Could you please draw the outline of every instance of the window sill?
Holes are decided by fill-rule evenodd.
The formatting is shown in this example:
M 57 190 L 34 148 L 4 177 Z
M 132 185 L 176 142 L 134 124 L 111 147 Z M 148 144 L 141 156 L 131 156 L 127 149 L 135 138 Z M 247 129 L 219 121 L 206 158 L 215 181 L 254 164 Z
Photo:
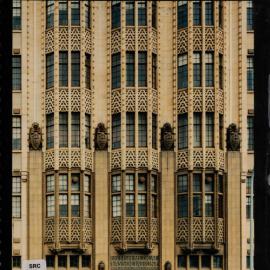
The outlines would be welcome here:
M 247 150 L 248 155 L 249 154 L 253 154 L 254 156 L 254 150 Z
M 21 33 L 22 31 L 22 29 L 12 29 L 12 32 L 15 33 Z
M 12 150 L 12 153 L 21 153 L 23 151 L 21 150 Z
M 253 33 L 254 35 L 254 30 L 247 30 L 247 33 Z
M 12 93 L 21 93 L 23 91 L 21 90 L 12 90 Z
M 247 89 L 247 93 L 250 94 L 254 94 L 254 90 L 251 90 Z

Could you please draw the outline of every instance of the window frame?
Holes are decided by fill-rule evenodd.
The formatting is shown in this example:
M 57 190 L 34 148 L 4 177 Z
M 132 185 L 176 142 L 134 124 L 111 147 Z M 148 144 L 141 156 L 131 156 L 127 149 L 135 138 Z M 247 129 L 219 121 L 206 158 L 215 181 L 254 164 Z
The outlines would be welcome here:
M 22 89 L 22 74 L 21 65 L 22 67 L 21 60 L 21 55 L 12 55 L 12 90 L 14 91 L 21 91 Z

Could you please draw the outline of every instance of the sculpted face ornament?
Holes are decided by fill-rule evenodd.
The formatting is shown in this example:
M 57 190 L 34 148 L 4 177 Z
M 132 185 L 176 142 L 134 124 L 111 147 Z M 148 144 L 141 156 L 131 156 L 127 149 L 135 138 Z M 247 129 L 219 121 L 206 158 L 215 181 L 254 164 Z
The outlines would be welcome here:
M 40 128 L 38 123 L 36 122 L 34 122 L 31 127 L 29 133 L 29 148 L 33 150 L 40 150 L 42 146 L 42 137 L 41 128 Z
M 98 270 L 105 270 L 105 265 L 103 261 L 101 261 L 98 265 Z
M 103 123 L 99 123 L 95 131 L 95 149 L 98 150 L 106 150 L 108 146 L 108 136 L 107 129 L 106 129 L 104 124 Z
M 171 264 L 168 260 L 165 264 L 165 270 L 171 270 L 172 268 Z
M 161 149 L 167 151 L 172 151 L 174 148 L 174 135 L 173 130 L 170 124 L 169 123 L 165 123 L 161 129 Z
M 233 124 L 230 124 L 227 130 L 227 139 L 226 137 L 227 145 L 227 150 L 230 151 L 239 151 L 240 149 L 240 135 L 239 128 L 237 128 L 236 124 L 232 123 Z

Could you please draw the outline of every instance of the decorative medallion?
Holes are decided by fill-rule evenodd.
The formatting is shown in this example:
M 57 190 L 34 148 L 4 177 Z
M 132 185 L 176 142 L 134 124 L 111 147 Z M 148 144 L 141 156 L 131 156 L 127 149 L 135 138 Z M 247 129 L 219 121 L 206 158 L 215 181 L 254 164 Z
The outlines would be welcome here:
M 34 122 L 31 127 L 29 133 L 29 148 L 33 150 L 41 150 L 42 146 L 42 137 L 41 128 L 40 128 L 38 123 L 36 122 Z
M 106 150 L 108 146 L 108 136 L 107 129 L 106 129 L 104 124 L 100 122 L 95 130 L 95 149 L 98 150 Z
M 174 147 L 174 135 L 173 130 L 170 123 L 165 123 L 161 129 L 161 150 L 169 151 L 173 151 Z
M 227 129 L 227 136 L 226 140 L 227 144 L 227 150 L 230 151 L 239 151 L 240 149 L 240 135 L 239 128 L 237 128 L 236 124 L 232 123 L 232 125 L 231 123 Z

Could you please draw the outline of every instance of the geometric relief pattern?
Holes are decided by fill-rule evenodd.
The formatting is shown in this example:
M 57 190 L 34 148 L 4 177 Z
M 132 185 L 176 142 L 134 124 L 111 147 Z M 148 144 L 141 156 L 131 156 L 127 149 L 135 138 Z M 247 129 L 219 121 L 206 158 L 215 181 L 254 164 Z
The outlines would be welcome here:
M 46 114 L 52 113 L 54 110 L 54 91 L 50 90 L 48 91 L 46 91 L 45 94 L 45 110 Z
M 59 111 L 62 111 L 67 112 L 69 109 L 69 97 L 68 88 L 59 88 Z
M 60 148 L 59 153 L 59 167 L 69 167 L 69 152 L 66 148 L 66 150 L 61 150 Z
M 89 243 L 92 241 L 92 219 L 88 218 L 87 218 L 85 219 L 84 220 L 84 232 L 83 234 L 84 242 Z
M 192 229 L 193 241 L 196 242 L 203 242 L 203 227 L 202 218 L 193 218 L 193 224 Z
M 115 218 L 113 218 L 112 221 L 112 242 L 121 242 L 121 231 L 122 233 L 121 224 L 121 218 L 119 217 Z
M 157 31 L 154 29 L 152 29 L 151 41 L 152 45 L 152 49 L 154 53 L 157 53 Z
M 136 167 L 136 153 L 135 149 L 133 150 L 126 150 L 126 167 Z
M 54 226 L 54 218 L 47 218 L 46 220 L 45 237 L 45 242 L 54 242 L 55 233 Z
M 177 242 L 188 242 L 188 220 L 183 218 L 179 218 L 181 219 L 177 219 L 177 237 L 176 235 Z
M 135 110 L 135 89 L 133 88 L 127 88 L 126 91 L 126 111 L 129 112 L 134 112 Z
M 143 27 L 139 27 L 138 30 L 138 49 L 141 51 L 146 51 L 147 49 L 147 28 Z
M 135 28 L 133 27 L 126 27 L 126 50 L 131 51 L 135 51 Z
M 138 221 L 138 240 L 141 241 L 147 241 L 148 233 L 148 219 L 146 218 L 139 218 Z
M 121 112 L 121 94 L 120 90 L 113 90 L 111 96 L 112 96 L 111 99 L 111 111 L 112 113 L 116 113 Z
M 148 151 L 146 150 L 138 150 L 138 167 L 148 167 Z
M 205 153 L 205 167 L 212 168 L 216 167 L 215 166 L 215 151 L 213 150 L 206 150 Z
M 85 31 L 85 50 L 87 53 L 91 53 L 92 43 L 91 30 L 90 32 L 87 28 Z
M 158 113 L 158 91 L 156 89 L 152 89 L 152 109 L 153 113 Z
M 215 236 L 215 229 L 214 218 L 205 218 L 205 241 L 208 242 L 214 242 Z
M 198 167 L 196 168 L 201 167 L 199 168 L 203 167 L 203 151 L 201 150 L 193 150 L 193 167 Z
M 138 91 L 138 111 L 143 112 L 147 112 L 147 98 L 148 100 L 147 93 L 147 89 L 141 88 L 139 88 Z
M 71 50 L 80 50 L 81 35 L 80 34 L 80 27 L 71 27 Z
M 49 29 L 51 30 L 47 30 L 45 36 L 46 34 L 45 39 L 45 52 L 46 54 L 54 51 L 54 33 L 53 29 Z
M 215 93 L 214 88 L 206 88 L 205 91 L 205 110 L 208 112 L 214 112 L 215 108 Z
M 217 103 L 217 108 L 219 113 L 223 114 L 224 110 L 224 92 L 222 90 L 218 90 Z
M 177 168 L 179 169 L 183 168 L 187 168 L 188 166 L 188 152 L 186 151 L 178 151 L 177 156 Z
M 90 90 L 85 89 L 85 112 L 89 114 L 91 114 L 92 108 L 91 109 L 92 105 L 92 91 Z
M 158 219 L 156 218 L 152 218 L 151 235 L 152 242 L 158 242 L 159 240 L 159 226 Z
M 136 233 L 135 218 L 126 218 L 126 237 L 127 241 L 135 241 L 136 239 Z
M 71 221 L 71 241 L 75 242 L 79 242 L 80 240 L 80 218 L 72 218 Z
M 52 150 L 47 150 L 45 153 L 45 169 L 49 169 L 54 167 L 54 151 Z
M 158 157 L 159 159 L 158 151 L 153 149 L 152 152 L 152 167 L 153 169 L 157 169 L 158 170 L 159 161 Z
M 202 28 L 200 27 L 193 27 L 193 50 L 196 51 L 202 51 Z
M 160 269 L 159 264 L 159 256 L 141 255 L 119 255 L 117 256 L 112 256 L 111 259 L 111 265 L 110 270 L 128 270 L 126 269 L 133 270 L 158 270 Z
M 218 220 L 218 242 L 220 243 L 224 243 L 224 220 L 220 218 Z
M 115 150 L 117 151 L 112 151 L 111 156 L 111 167 L 114 168 L 121 168 L 121 150 Z
M 182 30 L 178 31 L 177 38 L 177 52 L 178 54 L 182 53 L 187 52 L 188 48 L 188 34 L 187 29 Z
M 112 30 L 111 37 L 111 52 L 112 54 L 115 53 L 119 52 L 121 48 L 121 34 L 120 30 L 114 30 L 113 32 Z
M 69 46 L 68 45 L 69 41 L 68 36 L 68 27 L 59 27 L 59 50 L 68 50 Z
M 180 90 L 179 92 L 178 90 L 177 103 L 177 111 L 178 115 L 180 113 L 184 113 L 188 111 L 188 95 L 187 90 Z
M 218 47 L 218 51 L 221 53 L 223 53 L 224 47 L 224 39 L 223 34 L 224 34 L 222 30 L 219 29 L 217 32 L 217 41 L 216 43 Z
M 205 50 L 208 51 L 213 51 L 215 47 L 215 38 L 214 27 L 205 27 Z
M 78 150 L 72 149 L 71 152 L 71 167 L 80 167 L 81 165 L 81 157 L 80 150 Z
M 202 110 L 202 92 L 203 94 L 202 88 L 193 88 L 193 111 L 196 112 L 201 112 Z
M 68 237 L 69 232 L 68 225 L 68 218 L 60 218 L 59 221 L 59 241 L 68 241 L 69 239 L 69 235 Z
M 92 151 L 88 150 L 86 150 L 85 153 L 85 167 L 88 169 L 92 170 Z
M 80 88 L 72 88 L 71 91 L 71 111 L 76 112 L 80 111 L 80 101 L 81 103 L 80 96 Z
M 219 167 L 220 169 L 224 169 L 224 151 L 221 151 L 220 149 L 219 154 Z

